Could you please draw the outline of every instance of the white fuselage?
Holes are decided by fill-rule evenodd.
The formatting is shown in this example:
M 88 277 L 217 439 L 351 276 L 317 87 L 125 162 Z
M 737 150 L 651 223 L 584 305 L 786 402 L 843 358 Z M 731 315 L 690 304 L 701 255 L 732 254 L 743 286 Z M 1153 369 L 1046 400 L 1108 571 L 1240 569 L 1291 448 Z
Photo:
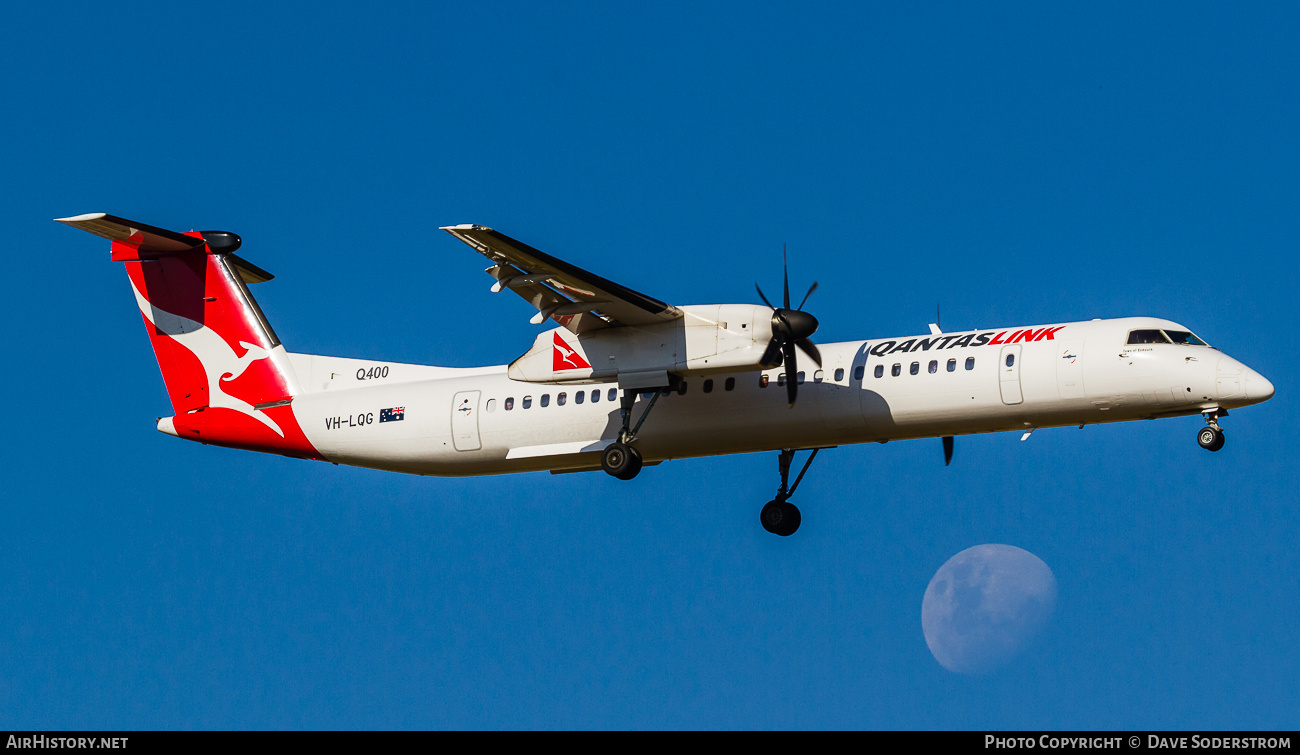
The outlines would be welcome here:
M 1255 371 L 1210 346 L 1126 343 L 1130 331 L 1143 328 L 1187 329 L 1155 318 L 1125 318 L 1041 326 L 947 333 L 820 345 L 823 364 L 819 369 L 809 360 L 795 407 L 788 408 L 780 369 L 687 377 L 681 389 L 662 394 L 634 441 L 647 464 L 678 458 L 992 432 L 1121 421 L 1214 412 L 1267 400 L 1274 387 Z M 600 451 L 616 439 L 621 423 L 616 383 L 548 384 L 517 381 L 507 376 L 507 366 L 456 369 L 290 354 L 304 393 L 293 400 L 294 415 L 314 447 L 331 462 L 419 474 L 461 476 L 544 470 L 575 471 L 600 468 Z M 1047 327 L 1050 338 L 1007 344 L 1023 330 L 1041 334 Z M 633 409 L 633 424 L 640 418 L 650 394 L 641 395 Z

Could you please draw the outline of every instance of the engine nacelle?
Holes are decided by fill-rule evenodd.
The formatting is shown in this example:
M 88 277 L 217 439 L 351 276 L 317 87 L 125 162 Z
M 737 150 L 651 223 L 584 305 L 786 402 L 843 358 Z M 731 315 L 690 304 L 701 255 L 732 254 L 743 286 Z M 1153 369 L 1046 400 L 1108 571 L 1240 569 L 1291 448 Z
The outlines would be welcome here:
M 684 314 L 682 318 L 651 326 L 625 326 L 606 328 L 576 335 L 563 328 L 557 328 L 540 333 L 531 349 L 509 365 L 508 374 L 512 379 L 539 383 L 585 383 L 618 381 L 626 387 L 651 387 L 664 384 L 668 373 L 680 376 L 759 370 L 761 358 L 772 336 L 772 310 L 764 305 L 693 305 L 680 307 Z

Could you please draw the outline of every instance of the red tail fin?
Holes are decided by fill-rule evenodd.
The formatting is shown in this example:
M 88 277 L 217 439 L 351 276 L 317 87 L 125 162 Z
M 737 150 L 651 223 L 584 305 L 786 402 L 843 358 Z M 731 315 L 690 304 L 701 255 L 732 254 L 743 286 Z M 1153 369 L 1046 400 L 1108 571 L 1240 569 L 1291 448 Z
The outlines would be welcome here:
M 286 353 L 246 285 L 272 276 L 232 254 L 240 243 L 238 235 L 224 232 L 176 233 L 100 213 L 59 220 L 112 240 L 112 259 L 124 262 L 138 306 L 142 313 L 176 416 L 159 422 L 159 429 L 181 437 L 210 443 L 318 458 L 293 417 L 291 402 L 300 389 Z

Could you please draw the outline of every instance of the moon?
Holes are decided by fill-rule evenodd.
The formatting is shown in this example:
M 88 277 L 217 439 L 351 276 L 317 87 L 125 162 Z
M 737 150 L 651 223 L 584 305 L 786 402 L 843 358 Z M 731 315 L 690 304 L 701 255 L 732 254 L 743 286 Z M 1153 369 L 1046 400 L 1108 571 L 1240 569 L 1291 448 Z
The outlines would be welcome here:
M 923 598 L 921 615 L 923 632 L 931 653 L 944 668 L 957 673 L 976 674 L 989 672 L 1015 657 L 1048 621 L 1054 609 L 1057 595 L 1057 583 L 1051 569 L 1035 555 L 1015 546 L 1000 544 L 982 544 L 961 551 L 942 565 L 930 581 Z

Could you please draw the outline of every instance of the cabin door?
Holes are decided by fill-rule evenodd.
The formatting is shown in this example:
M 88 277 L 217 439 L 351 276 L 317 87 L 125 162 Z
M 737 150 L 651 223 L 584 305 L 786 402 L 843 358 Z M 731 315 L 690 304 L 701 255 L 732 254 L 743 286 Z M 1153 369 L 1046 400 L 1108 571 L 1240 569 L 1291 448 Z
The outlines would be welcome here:
M 451 424 L 454 448 L 459 451 L 472 451 L 481 449 L 478 420 L 480 391 L 465 391 L 456 393 L 453 398 Z
M 1000 386 L 1001 396 L 1004 404 L 1013 405 L 1022 403 L 1023 399 L 1020 378 L 1021 344 L 1003 346 L 999 362 Z

